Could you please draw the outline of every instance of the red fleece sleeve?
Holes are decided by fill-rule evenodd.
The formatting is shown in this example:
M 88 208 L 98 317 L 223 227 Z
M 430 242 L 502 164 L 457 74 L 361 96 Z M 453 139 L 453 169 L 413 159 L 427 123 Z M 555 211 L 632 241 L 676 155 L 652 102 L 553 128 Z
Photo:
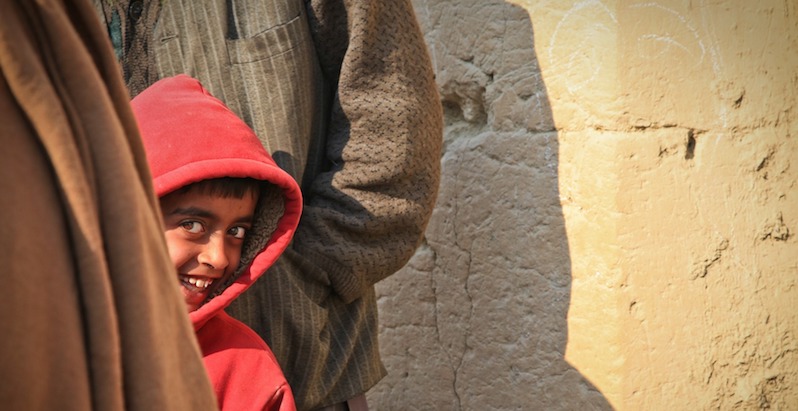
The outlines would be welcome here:
M 227 411 L 271 410 L 280 411 L 292 411 L 296 410 L 293 394 L 271 350 L 261 338 L 245 325 L 222 312 L 202 326 L 197 334 L 203 354 L 203 359 L 219 403 L 220 410 Z

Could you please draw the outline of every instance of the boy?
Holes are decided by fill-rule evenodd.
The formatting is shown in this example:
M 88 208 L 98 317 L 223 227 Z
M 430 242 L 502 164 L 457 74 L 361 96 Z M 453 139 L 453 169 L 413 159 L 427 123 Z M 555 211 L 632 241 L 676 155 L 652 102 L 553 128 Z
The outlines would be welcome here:
M 225 313 L 224 308 L 249 287 L 278 257 L 288 245 L 298 223 L 302 207 L 301 191 L 293 178 L 276 166 L 251 129 L 221 102 L 204 89 L 198 81 L 185 75 L 159 80 L 131 101 L 139 125 L 163 218 L 167 245 L 213 386 L 221 409 L 232 410 L 295 409 L 292 393 L 269 347 L 254 331 Z

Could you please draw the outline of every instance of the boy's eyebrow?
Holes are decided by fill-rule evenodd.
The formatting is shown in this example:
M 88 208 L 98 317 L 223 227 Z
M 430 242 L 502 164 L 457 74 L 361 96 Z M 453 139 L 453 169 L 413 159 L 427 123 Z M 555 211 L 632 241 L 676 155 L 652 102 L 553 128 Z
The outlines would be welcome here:
M 251 215 L 242 216 L 235 220 L 236 223 L 245 224 L 252 224 L 253 222 L 254 216 L 250 214 Z
M 205 218 L 210 219 L 215 219 L 218 217 L 216 215 L 209 211 L 198 207 L 191 206 L 187 207 L 180 207 L 176 208 L 166 215 L 182 215 Z M 249 215 L 242 216 L 236 219 L 235 222 L 240 223 L 246 223 L 248 224 L 253 222 L 254 216 L 253 214 L 247 214 Z
M 196 207 L 191 206 L 187 207 L 179 207 L 172 210 L 168 215 L 178 215 L 176 214 L 208 218 L 215 218 L 216 216 L 208 210 L 203 209 Z

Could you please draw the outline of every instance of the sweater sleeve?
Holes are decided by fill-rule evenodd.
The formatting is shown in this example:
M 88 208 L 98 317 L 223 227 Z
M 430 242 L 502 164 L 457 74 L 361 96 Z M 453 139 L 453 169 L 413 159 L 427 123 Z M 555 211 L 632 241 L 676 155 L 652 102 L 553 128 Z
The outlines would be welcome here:
M 306 191 L 306 207 L 292 246 L 295 251 L 326 272 L 333 290 L 346 302 L 351 302 L 378 281 L 400 269 L 410 258 L 420 242 L 434 205 L 440 177 L 440 154 L 442 142 L 442 112 L 429 55 L 409 0 L 307 0 L 312 32 L 324 74 L 335 87 L 325 152 L 329 168 L 318 175 Z
M 306 207 L 293 243 L 294 250 L 326 272 L 333 290 L 347 303 L 358 298 L 378 281 L 397 271 L 410 259 L 421 240 L 435 202 L 440 176 L 440 155 L 442 139 L 442 112 L 429 55 L 409 0 L 309 0 L 308 11 L 319 58 L 325 75 L 334 86 L 335 92 L 325 151 L 330 168 L 318 175 L 306 191 Z

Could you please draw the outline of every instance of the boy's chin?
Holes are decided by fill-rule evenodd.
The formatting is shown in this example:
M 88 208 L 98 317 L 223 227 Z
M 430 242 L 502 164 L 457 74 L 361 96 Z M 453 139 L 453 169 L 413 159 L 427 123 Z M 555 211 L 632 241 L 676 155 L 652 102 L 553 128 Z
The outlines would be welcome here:
M 187 306 L 189 313 L 195 311 L 200 307 L 207 297 L 208 291 L 199 292 L 190 290 L 183 286 L 181 286 L 181 291 L 184 297 L 184 300 Z

